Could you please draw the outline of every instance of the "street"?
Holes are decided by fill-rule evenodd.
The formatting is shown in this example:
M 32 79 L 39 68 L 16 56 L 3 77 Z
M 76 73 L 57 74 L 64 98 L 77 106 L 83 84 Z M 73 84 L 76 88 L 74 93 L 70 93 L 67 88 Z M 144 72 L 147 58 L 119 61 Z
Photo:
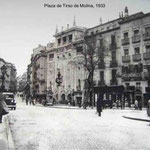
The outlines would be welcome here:
M 39 106 L 26 105 L 19 97 L 17 100 L 17 109 L 10 112 L 9 116 L 12 135 L 14 142 L 16 150 L 63 150 L 61 149 L 68 150 L 117 150 L 150 150 L 150 141 L 149 143 L 150 136 L 150 123 L 147 122 L 131 120 L 123 118 L 122 116 L 128 116 L 143 117 L 143 116 L 147 117 L 145 109 L 144 111 L 124 109 L 126 110 L 109 109 L 103 110 L 101 118 L 97 116 L 95 108 L 85 110 L 81 108 L 73 109 L 68 107 L 68 109 L 63 108 L 45 107 L 38 105 Z

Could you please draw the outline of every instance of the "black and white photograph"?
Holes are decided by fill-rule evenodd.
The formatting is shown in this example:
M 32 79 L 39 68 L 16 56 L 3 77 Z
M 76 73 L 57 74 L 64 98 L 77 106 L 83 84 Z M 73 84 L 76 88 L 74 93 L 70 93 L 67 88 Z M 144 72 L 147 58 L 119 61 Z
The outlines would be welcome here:
M 0 150 L 150 150 L 150 0 L 56 0 L 0 0 Z

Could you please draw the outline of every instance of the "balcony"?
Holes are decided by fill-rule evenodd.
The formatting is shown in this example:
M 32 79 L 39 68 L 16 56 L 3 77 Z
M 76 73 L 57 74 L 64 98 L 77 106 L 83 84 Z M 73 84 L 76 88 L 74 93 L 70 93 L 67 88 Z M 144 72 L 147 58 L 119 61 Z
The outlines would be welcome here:
M 110 80 L 110 85 L 118 85 L 118 83 L 117 79 L 114 79 Z
M 132 43 L 136 43 L 140 42 L 141 38 L 141 36 L 139 35 L 134 35 L 132 38 Z
M 105 81 L 106 80 L 102 79 L 99 81 L 93 81 L 93 85 L 97 87 L 104 85 L 105 85 Z
M 125 81 L 138 81 L 142 80 L 142 74 L 140 73 L 132 73 L 128 74 L 122 74 L 122 79 Z
M 134 54 L 133 56 L 132 54 L 133 61 L 140 61 L 141 59 L 141 54 Z
M 142 92 L 142 87 L 136 87 L 135 89 L 135 93 L 137 93 L 141 94 Z
M 110 68 L 118 67 L 118 65 L 117 60 L 114 60 L 110 61 Z
M 106 85 L 105 84 L 105 82 L 103 78 L 102 80 L 98 81 L 98 86 Z
M 130 43 L 129 38 L 126 38 L 122 39 L 122 45 L 128 45 Z
M 149 80 L 150 78 L 150 74 L 147 70 L 147 72 L 143 72 L 143 77 L 145 80 Z
M 143 53 L 143 59 L 146 60 L 150 60 L 150 53 Z
M 117 46 L 116 41 L 115 43 L 111 43 L 110 46 L 110 50 L 112 50 L 112 51 L 117 49 Z
M 145 87 L 145 91 L 148 93 L 150 93 L 150 87 Z
M 122 56 L 122 61 L 123 63 L 127 63 L 130 62 L 130 55 L 126 55 L 128 56 Z
M 105 69 L 105 63 L 103 61 L 101 64 L 101 61 L 98 65 L 98 69 Z
M 143 35 L 143 40 L 145 41 L 149 41 L 150 39 L 150 33 L 146 33 L 144 34 Z

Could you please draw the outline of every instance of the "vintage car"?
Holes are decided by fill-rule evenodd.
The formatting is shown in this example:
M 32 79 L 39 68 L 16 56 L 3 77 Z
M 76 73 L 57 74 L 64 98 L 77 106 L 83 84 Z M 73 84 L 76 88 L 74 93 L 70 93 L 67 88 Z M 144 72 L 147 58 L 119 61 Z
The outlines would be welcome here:
M 5 101 L 9 109 L 10 108 L 16 110 L 16 101 L 14 97 L 14 93 L 9 92 L 5 92 L 3 93 Z

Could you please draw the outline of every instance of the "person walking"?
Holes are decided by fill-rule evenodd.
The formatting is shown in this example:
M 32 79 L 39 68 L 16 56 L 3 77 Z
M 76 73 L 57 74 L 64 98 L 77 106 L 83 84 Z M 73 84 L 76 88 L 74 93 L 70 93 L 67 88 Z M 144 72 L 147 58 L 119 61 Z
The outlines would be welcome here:
M 98 99 L 97 100 L 97 108 L 98 116 L 101 116 L 102 108 L 102 102 L 103 98 L 102 100 L 102 95 L 99 95 Z
M 135 110 L 138 110 L 138 102 L 139 101 L 135 100 Z
M 0 92 L 0 123 L 2 123 L 2 119 L 3 115 L 5 115 L 9 113 L 8 108 L 4 100 L 4 94 L 3 96 L 2 92 Z

